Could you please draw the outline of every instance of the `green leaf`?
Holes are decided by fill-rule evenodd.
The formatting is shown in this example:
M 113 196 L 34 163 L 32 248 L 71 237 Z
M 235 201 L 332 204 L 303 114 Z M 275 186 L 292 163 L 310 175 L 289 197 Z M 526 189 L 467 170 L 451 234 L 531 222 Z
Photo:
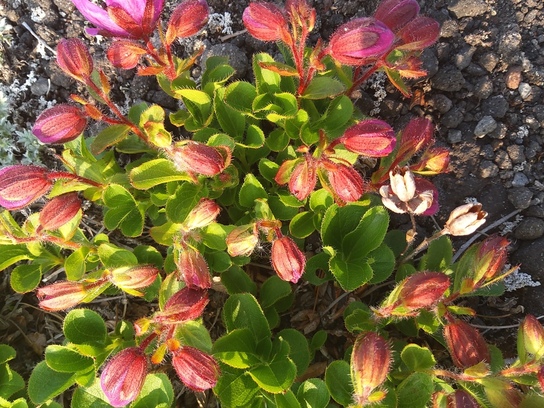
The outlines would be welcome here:
M 169 220 L 174 223 L 182 223 L 190 212 L 198 203 L 204 195 L 205 191 L 202 185 L 200 185 L 189 183 L 182 183 L 177 189 L 174 195 L 169 198 L 166 204 L 166 214 Z
M 329 405 L 330 399 L 330 394 L 324 381 L 317 378 L 312 378 L 303 382 L 297 390 L 297 396 L 302 408 L 325 408 Z
M 273 275 L 265 281 L 261 287 L 259 297 L 261 306 L 265 309 L 271 307 L 278 302 L 292 293 L 291 286 L 288 282 L 281 280 L 277 275 Z
M 208 94 L 202 91 L 194 89 L 184 88 L 186 89 L 176 89 L 175 92 L 177 96 L 181 98 L 187 109 L 191 114 L 198 125 L 203 126 L 207 124 L 213 114 L 212 105 L 212 100 Z
M 428 374 L 415 372 L 402 381 L 397 388 L 398 404 L 398 408 L 423 408 L 427 407 L 432 395 L 434 388 L 432 377 Z
M 368 209 L 369 203 L 367 202 L 365 206 L 362 202 L 360 202 L 340 207 L 336 204 L 330 205 L 324 215 L 321 227 L 321 234 L 324 245 L 339 248 L 345 236 L 356 229 L 363 215 Z
M 138 260 L 134 254 L 130 250 L 122 249 L 113 244 L 107 243 L 102 243 L 98 248 L 98 255 L 101 261 L 106 268 L 115 268 L 129 266 L 134 266 L 138 264 Z
M 270 338 L 271 334 L 268 323 L 260 306 L 256 299 L 251 294 L 245 293 L 243 294 L 235 294 L 230 296 L 225 303 L 222 314 L 225 325 L 228 331 L 243 328 L 249 328 L 257 341 L 257 343 Z
M 141 165 L 136 167 L 131 170 L 129 176 L 131 184 L 136 188 L 142 190 L 147 190 L 157 185 L 173 181 L 191 181 L 191 179 L 188 175 L 177 170 L 172 162 L 166 159 L 155 159 L 146 162 Z
M 240 146 L 253 149 L 257 149 L 263 146 L 265 142 L 265 136 L 263 131 L 258 126 L 254 125 L 249 125 L 247 129 L 245 138 L 243 143 L 238 143 Z
M 170 408 L 174 402 L 174 391 L 170 380 L 166 374 L 162 373 L 153 373 L 147 375 L 144 383 L 137 400 L 136 400 L 131 404 L 131 408 L 147 408 L 151 407 L 156 408 Z
M 27 259 L 31 259 L 31 257 L 26 246 L 22 244 L 17 245 L 2 245 L 2 249 L 0 252 L 0 271 L 5 269 L 9 266 L 19 261 Z
M 86 271 L 86 259 L 89 253 L 90 249 L 86 247 L 81 247 L 73 252 L 65 259 L 64 266 L 68 280 L 74 280 L 72 281 L 81 280 Z
M 311 193 L 310 198 L 309 205 L 310 203 L 310 209 L 315 212 L 321 212 L 323 213 L 334 204 L 334 199 L 332 195 L 328 191 L 324 189 L 320 189 Z
M 321 252 L 311 257 L 308 261 L 307 260 L 304 276 L 305 279 L 312 284 L 318 286 L 327 281 L 332 280 L 332 276 L 329 270 L 329 263 L 330 257 L 326 252 Z
M 259 390 L 258 386 L 246 372 L 245 370 L 223 368 L 222 366 L 221 374 L 214 390 L 215 393 L 225 407 L 248 407 L 253 397 Z
M 383 241 L 389 224 L 389 216 L 384 207 L 376 206 L 366 211 L 355 230 L 345 235 L 342 241 L 342 250 L 350 259 L 354 251 L 358 257 L 365 256 L 371 251 L 379 247 Z
M 242 81 L 238 81 L 228 85 L 224 94 L 225 102 L 231 107 L 241 112 L 248 114 L 253 114 L 252 105 L 253 101 L 257 95 L 256 88 L 251 84 L 247 82 Z
M 180 339 L 183 344 L 193 347 L 197 348 L 205 352 L 210 353 L 212 349 L 212 341 L 209 332 L 201 321 L 188 321 L 179 326 L 178 330 L 176 332 L 176 336 Z
M 264 363 L 249 370 L 248 372 L 254 381 L 264 390 L 273 394 L 285 392 L 290 387 L 294 381 L 296 376 L 296 367 L 292 360 L 286 357 L 280 356 L 269 363 Z
M 277 173 L 279 168 L 278 164 L 266 158 L 261 158 L 258 165 L 260 175 L 268 181 L 270 182 L 274 182 L 274 179 Z
M 303 211 L 294 216 L 291 221 L 289 225 L 289 230 L 292 236 L 296 238 L 305 238 L 312 234 L 315 230 L 314 219 L 314 213 L 307 211 Z
M 321 76 L 319 77 L 315 77 L 310 83 L 301 96 L 303 98 L 314 100 L 318 99 L 331 98 L 337 96 L 345 91 L 344 85 L 339 81 L 329 77 Z
M 101 153 L 106 149 L 111 146 L 112 146 L 125 139 L 129 132 L 131 128 L 127 125 L 121 124 L 114 124 L 106 128 L 99 132 L 92 142 L 90 148 L 93 154 L 97 155 Z
M 257 345 L 256 340 L 251 331 L 247 328 L 243 328 L 233 330 L 216 341 L 213 346 L 213 355 L 224 363 L 232 367 L 242 369 L 249 368 L 258 364 L 261 362 L 257 352 Z
M 396 259 L 394 254 L 388 246 L 383 244 L 377 248 L 369 253 L 366 261 L 371 267 L 374 273 L 372 278 L 369 282 L 374 284 L 383 282 L 390 277 L 394 269 L 396 263 Z
M 398 71 L 383 66 L 383 68 L 387 76 L 393 85 L 406 97 L 410 97 L 411 93 Z
M 266 191 L 262 185 L 259 181 L 253 174 L 250 173 L 245 176 L 243 185 L 241 187 L 239 193 L 239 202 L 241 206 L 249 208 L 253 208 L 255 204 L 255 200 L 260 198 L 263 199 L 267 199 L 268 195 Z
M 51 399 L 59 395 L 73 385 L 77 376 L 77 373 L 62 373 L 55 371 L 48 367 L 45 361 L 41 361 L 33 370 L 28 383 L 28 394 L 31 400 L 35 404 L 42 404 Z
M 253 70 L 255 77 L 256 88 L 258 93 L 272 93 L 280 91 L 281 76 L 273 71 L 261 68 L 259 63 L 264 62 L 266 63 L 275 62 L 273 58 L 268 54 L 264 53 L 254 54 L 253 61 Z
M 141 235 L 143 231 L 144 218 L 144 214 L 133 197 L 130 192 L 120 185 L 114 184 L 109 184 L 103 194 L 103 200 L 106 207 L 104 218 L 104 224 L 109 230 L 113 230 L 119 227 L 124 235 L 131 237 L 136 237 Z
M 12 288 L 15 292 L 22 293 L 26 293 L 31 291 L 35 289 L 39 284 L 41 280 L 42 276 L 42 265 L 35 263 L 30 264 L 24 264 L 16 266 L 12 271 L 10 277 L 10 284 Z
M 209 248 L 214 249 L 219 251 L 223 251 L 227 249 L 226 242 L 226 238 L 229 231 L 234 228 L 231 226 L 225 226 L 221 224 L 214 222 L 204 227 L 201 231 L 202 242 Z
M 331 258 L 329 263 L 331 271 L 342 288 L 346 291 L 353 291 L 372 279 L 373 275 L 372 268 L 367 263 L 361 262 L 361 258 L 356 258 L 349 260 L 344 259 L 342 253 L 338 253 Z
M 319 127 L 323 129 L 329 138 L 341 135 L 345 129 L 349 121 L 352 117 L 354 109 L 354 105 L 350 98 L 345 95 L 342 95 L 332 100 L 327 109 L 326 113 L 322 119 L 318 121 Z
M 107 334 L 107 329 L 104 320 L 94 311 L 87 309 L 74 309 L 68 313 L 64 320 L 63 327 L 64 334 L 68 340 L 76 344 L 104 345 Z
M 16 350 L 12 347 L 8 345 L 4 344 L 0 344 L 0 364 L 4 364 L 11 360 L 13 360 L 16 356 Z
M 253 281 L 247 274 L 244 270 L 237 266 L 233 266 L 226 271 L 221 274 L 221 280 L 230 295 L 237 293 L 249 293 L 256 294 L 257 290 L 256 284 Z
M 310 351 L 307 339 L 302 333 L 294 329 L 284 329 L 278 333 L 278 336 L 288 343 L 290 348 L 288 356 L 295 364 L 297 368 L 297 377 L 302 376 L 309 366 L 311 359 Z
M 266 146 L 271 150 L 277 152 L 283 151 L 287 147 L 289 143 L 290 139 L 286 132 L 282 128 L 278 128 L 270 132 L 266 139 Z
M 341 405 L 346 407 L 352 403 L 353 388 L 350 379 L 350 366 L 345 360 L 335 360 L 327 368 L 325 374 L 325 382 L 328 390 L 333 399 Z
M 436 361 L 432 353 L 429 349 L 425 347 L 421 347 L 416 344 L 409 344 L 404 347 L 401 353 L 401 359 L 407 366 L 411 371 L 421 371 L 432 368 L 436 363 Z
M 289 206 L 283 201 L 279 195 L 272 195 L 268 200 L 269 207 L 272 211 L 275 218 L 281 220 L 286 220 L 286 221 L 291 219 L 298 213 L 299 209 L 298 207 Z
M 213 103 L 216 117 L 223 131 L 236 140 L 241 141 L 245 130 L 246 122 L 245 115 L 237 110 L 229 106 L 223 101 L 225 93 L 224 88 L 218 88 L 216 92 Z
M 111 408 L 111 405 L 107 401 L 107 399 L 100 385 L 100 379 L 95 379 L 91 386 L 85 387 L 77 387 L 74 392 L 72 396 L 71 407 L 76 408 Z
M 70 373 L 84 371 L 93 367 L 94 362 L 92 358 L 82 355 L 75 350 L 65 346 L 55 345 L 48 345 L 45 351 L 45 361 L 50 368 L 58 372 Z
M 446 236 L 443 236 L 431 242 L 425 254 L 422 258 L 419 265 L 419 270 L 444 271 L 450 268 L 451 264 L 453 250 L 450 238 Z
M 172 245 L 173 241 L 173 237 L 182 229 L 182 224 L 177 223 L 173 223 L 169 221 L 159 226 L 153 227 L 150 230 L 150 236 L 158 243 L 162 245 L 168 246 Z

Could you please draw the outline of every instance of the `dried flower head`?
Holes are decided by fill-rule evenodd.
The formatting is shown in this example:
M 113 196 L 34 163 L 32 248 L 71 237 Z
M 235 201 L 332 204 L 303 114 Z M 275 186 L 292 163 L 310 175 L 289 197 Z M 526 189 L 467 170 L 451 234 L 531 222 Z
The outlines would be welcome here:
M 469 203 L 455 208 L 450 214 L 445 226 L 445 230 L 450 234 L 454 236 L 458 236 L 469 235 L 476 231 L 479 227 L 485 223 L 487 214 L 486 212 L 482 210 L 482 205 L 479 203 Z

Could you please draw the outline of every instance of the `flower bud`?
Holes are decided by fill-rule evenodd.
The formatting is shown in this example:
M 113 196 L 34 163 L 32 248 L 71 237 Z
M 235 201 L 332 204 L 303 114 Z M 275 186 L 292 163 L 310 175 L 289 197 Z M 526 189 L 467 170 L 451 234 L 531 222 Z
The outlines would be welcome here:
M 434 44 L 438 40 L 440 32 L 440 24 L 435 20 L 428 17 L 418 16 L 403 27 L 397 34 L 402 39 L 402 44 L 396 47 L 397 50 L 410 51 L 420 51 Z
M 394 150 L 396 142 L 394 130 L 386 122 L 376 119 L 364 120 L 346 130 L 343 136 L 339 139 L 337 139 L 339 143 L 343 144 L 347 150 L 363 155 L 374 157 L 382 157 L 386 156 Z
M 116 268 L 111 271 L 109 278 L 114 285 L 131 294 L 138 296 L 144 295 L 136 289 L 146 288 L 152 284 L 160 273 L 159 269 L 152 265 L 138 265 L 134 266 Z
M 172 364 L 179 378 L 186 386 L 194 391 L 199 392 L 213 388 L 217 383 L 220 373 L 219 365 L 215 359 L 210 355 L 196 348 L 187 346 L 183 346 L 173 352 Z
M 197 142 L 192 141 L 174 148 L 171 152 L 171 157 L 177 168 L 181 171 L 200 174 L 208 177 L 212 177 L 221 173 L 230 163 L 231 151 L 226 147 L 221 147 L 225 154 L 225 157 L 220 153 L 219 148 L 210 146 Z
M 420 8 L 416 0 L 383 0 L 378 6 L 374 14 L 374 18 L 384 23 L 391 30 L 396 33 L 418 15 Z
M 465 390 L 458 389 L 454 393 L 447 395 L 447 408 L 479 408 L 480 406 L 476 400 L 469 394 Z
M 208 301 L 207 290 L 196 289 L 185 287 L 173 295 L 166 303 L 163 310 L 154 315 L 154 320 L 159 323 L 164 324 L 176 324 L 195 319 L 201 316 L 203 311 L 209 300 Z
M 61 144 L 66 143 L 75 139 L 82 133 L 87 125 L 87 120 L 85 112 L 74 106 L 64 104 L 60 104 L 46 110 L 39 115 L 31 132 L 38 138 L 40 142 L 47 144 Z
M 455 208 L 451 213 L 446 223 L 445 228 L 450 235 L 457 236 L 462 236 L 471 234 L 484 224 L 487 213 L 481 210 L 483 206 L 479 203 L 471 204 L 469 203 Z
M 188 287 L 193 287 L 207 289 L 211 287 L 211 277 L 209 269 L 205 259 L 204 258 L 201 253 L 191 248 L 184 248 L 177 251 L 178 255 L 176 261 L 178 272 L 182 279 Z
M 185 228 L 188 230 L 203 228 L 215 221 L 221 210 L 218 204 L 211 200 L 207 198 L 202 198 L 199 202 L 190 212 L 187 216 L 183 223 Z
M 423 148 L 431 143 L 433 139 L 434 127 L 433 123 L 429 120 L 425 118 L 416 118 L 411 120 L 402 131 L 401 134 L 400 146 L 397 155 L 397 160 L 400 162 L 404 162 L 408 160 L 416 153 Z
M 147 374 L 148 366 L 146 357 L 141 349 L 135 347 L 131 347 L 123 350 L 114 356 L 106 365 L 100 377 L 100 381 L 101 387 L 109 402 L 114 407 L 124 407 L 137 398 L 142 388 Z
M 408 309 L 413 310 L 430 307 L 436 304 L 443 296 L 450 286 L 450 280 L 446 274 L 439 272 L 432 272 L 426 271 L 416 273 L 410 276 L 400 283 L 401 288 L 399 294 L 399 298 L 401 305 Z
M 113 66 L 119 68 L 128 70 L 136 67 L 143 55 L 147 54 L 147 50 L 137 43 L 129 40 L 115 40 L 110 46 L 107 51 L 107 57 Z
M 404 168 L 397 168 L 390 172 L 391 189 L 396 196 L 403 202 L 409 202 L 415 196 L 416 190 L 415 178 L 413 173 L 406 167 Z
M 295 242 L 289 237 L 284 236 L 277 239 L 272 243 L 271 256 L 272 265 L 277 274 L 282 280 L 289 281 L 293 283 L 297 283 L 304 271 L 306 260 L 304 255 L 297 246 Z
M 496 277 L 497 274 L 501 273 L 507 259 L 507 252 L 509 241 L 505 238 L 498 235 L 492 235 L 484 240 L 479 246 L 474 259 L 473 276 L 473 280 L 477 286 Z
M 9 210 L 15 210 L 23 208 L 36 200 L 45 194 L 52 187 L 52 181 L 48 179 L 48 173 L 47 169 L 43 167 L 22 165 L 12 165 L 0 169 L 0 205 Z
M 39 301 L 39 307 L 47 311 L 61 311 L 75 306 L 82 302 L 85 298 L 89 294 L 84 284 L 80 282 L 62 281 L 37 289 L 36 294 Z
M 166 43 L 170 44 L 177 38 L 187 38 L 199 32 L 206 24 L 209 12 L 208 5 L 205 0 L 185 0 L 177 6 L 173 12 L 169 21 L 166 33 Z
M 285 5 L 285 9 L 291 20 L 293 25 L 299 27 L 306 26 L 308 32 L 312 31 L 315 25 L 316 15 L 316 10 L 308 4 L 307 0 L 286 0 Z
M 357 201 L 363 193 L 363 180 L 360 174 L 352 167 L 341 163 L 337 163 L 327 160 L 322 160 L 320 169 L 325 171 L 329 186 L 323 186 L 329 189 L 337 201 L 340 200 L 340 203 Z
M 363 406 L 367 404 L 369 395 L 385 381 L 390 370 L 391 356 L 391 350 L 386 340 L 374 332 L 359 335 L 355 342 L 351 356 L 351 378 L 354 389 L 354 396 L 356 404 Z
M 481 379 L 481 384 L 487 398 L 487 399 L 492 407 L 508 408 L 518 408 L 522 406 L 523 395 L 514 387 L 512 383 L 506 381 L 498 378 L 490 378 Z
M 458 367 L 464 369 L 475 365 L 483 361 L 490 362 L 490 356 L 489 349 L 487 344 L 478 330 L 466 322 L 459 320 L 453 322 L 447 324 L 444 328 L 444 337 L 454 363 Z
M 544 328 L 540 322 L 532 315 L 527 315 L 521 324 L 518 330 L 518 338 L 522 341 L 525 351 L 538 358 L 544 356 Z
M 233 229 L 228 235 L 226 240 L 228 254 L 233 257 L 238 256 L 250 256 L 253 252 L 259 240 L 257 227 L 255 223 L 239 226 Z
M 447 171 L 450 159 L 449 150 L 445 148 L 433 147 L 427 149 L 422 155 L 419 163 L 413 166 L 409 166 L 411 170 L 419 174 L 426 175 L 436 175 Z
M 244 10 L 242 18 L 244 24 L 248 32 L 257 39 L 263 41 L 276 41 L 281 40 L 286 43 L 290 43 L 290 36 L 287 22 L 282 9 L 272 3 L 266 2 L 251 2 L 248 7 Z
M 84 82 L 90 78 L 93 70 L 93 60 L 87 48 L 81 40 L 77 38 L 70 38 L 68 39 L 61 39 L 57 47 L 57 63 L 63 71 L 77 80 Z
M 73 192 L 60 195 L 55 197 L 45 205 L 40 213 L 39 218 L 40 225 L 39 229 L 48 230 L 55 230 L 67 223 L 75 217 L 81 209 L 81 201 L 79 198 L 77 193 Z
M 296 165 L 291 174 L 289 181 L 289 190 L 298 200 L 305 200 L 311 193 L 314 189 L 317 181 L 316 170 L 316 162 L 310 155 L 306 155 L 304 160 Z
M 395 38 L 394 34 L 381 22 L 369 17 L 363 17 L 351 21 L 339 27 L 335 33 L 331 36 L 329 44 L 329 53 L 334 59 L 343 64 L 357 66 L 366 64 L 370 61 L 381 56 L 389 50 Z

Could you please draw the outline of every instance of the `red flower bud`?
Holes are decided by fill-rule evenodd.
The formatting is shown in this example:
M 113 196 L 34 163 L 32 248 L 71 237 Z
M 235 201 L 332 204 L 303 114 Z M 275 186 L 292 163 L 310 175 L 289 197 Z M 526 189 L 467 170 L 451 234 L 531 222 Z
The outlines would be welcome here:
M 392 152 L 395 147 L 396 141 L 394 130 L 386 122 L 375 119 L 364 120 L 353 126 L 347 129 L 342 137 L 338 139 L 338 143 L 342 143 L 347 150 L 363 155 L 374 157 L 383 157 Z
M 219 366 L 216 360 L 211 356 L 194 347 L 184 346 L 173 352 L 172 364 L 179 378 L 186 386 L 194 391 L 200 392 L 213 388 L 216 384 L 220 374 Z
M 471 234 L 484 224 L 487 213 L 481 210 L 482 206 L 479 202 L 474 204 L 465 204 L 454 209 L 451 213 L 446 223 L 445 228 L 448 232 L 450 234 L 454 236 L 462 236 Z
M 399 294 L 399 299 L 402 306 L 411 310 L 415 310 L 430 307 L 436 304 L 443 296 L 450 286 L 450 280 L 446 274 L 439 272 L 432 272 L 426 271 L 416 273 L 410 276 L 400 283 L 401 288 Z
M 141 59 L 141 56 L 147 54 L 147 50 L 137 43 L 129 40 L 115 40 L 110 46 L 107 51 L 107 57 L 114 67 L 128 70 L 136 67 Z
M 505 238 L 498 235 L 493 235 L 486 238 L 480 245 L 476 257 L 476 274 L 475 281 L 478 282 L 483 278 L 485 280 L 492 280 L 496 275 L 502 271 L 507 260 L 509 241 Z
M 178 254 L 176 261 L 177 268 L 182 280 L 185 282 L 186 286 L 207 289 L 211 287 L 211 277 L 209 269 L 205 259 L 204 258 L 201 253 L 191 248 L 177 250 Z
M 320 162 L 320 170 L 324 171 L 329 185 L 324 185 L 333 195 L 336 201 L 341 203 L 357 201 L 363 193 L 363 180 L 360 174 L 352 167 L 341 163 L 336 163 L 325 159 Z
M 285 5 L 286 11 L 290 18 L 292 22 L 297 22 L 292 25 L 299 26 L 305 25 L 308 32 L 312 31 L 315 25 L 316 15 L 316 10 L 308 4 L 307 0 L 286 0 Z
M 81 134 L 87 125 L 87 120 L 85 112 L 74 106 L 64 104 L 60 104 L 46 110 L 39 115 L 31 132 L 38 138 L 40 142 L 48 144 L 61 144 L 66 143 L 75 139 Z
M 422 155 L 419 163 L 413 166 L 409 166 L 411 170 L 419 174 L 426 175 L 434 175 L 442 173 L 447 171 L 450 159 L 449 150 L 445 148 L 435 147 L 431 147 L 426 150 Z
M 93 60 L 87 48 L 81 40 L 77 38 L 70 38 L 68 39 L 61 39 L 57 47 L 57 63 L 63 71 L 77 80 L 84 82 L 89 79 L 93 69 Z
M 529 353 L 538 358 L 542 357 L 544 354 L 544 328 L 540 322 L 532 315 L 527 315 L 521 324 L 518 330 L 518 338 L 520 338 L 523 344 L 524 349 Z
M 176 7 L 171 16 L 166 33 L 166 43 L 170 44 L 177 38 L 187 38 L 199 32 L 205 25 L 207 21 L 209 12 L 208 5 L 205 0 L 185 0 Z
M 455 392 L 447 396 L 447 408 L 479 408 L 480 406 L 476 400 L 469 394 L 463 390 L 456 390 Z
M 416 0 L 383 0 L 379 5 L 374 14 L 374 18 L 382 22 L 394 32 L 397 32 L 409 22 L 415 18 L 418 14 L 420 9 L 419 5 Z
M 397 155 L 397 159 L 399 162 L 408 160 L 416 153 L 423 148 L 431 143 L 434 130 L 434 126 L 430 120 L 423 118 L 415 118 L 410 121 L 402 131 L 401 135 L 400 146 Z
M 164 324 L 176 324 L 195 319 L 201 316 L 203 311 L 209 300 L 208 301 L 207 290 L 196 289 L 185 287 L 173 295 L 166 303 L 163 310 L 155 314 L 154 319 L 156 322 Z
M 440 24 L 432 18 L 420 16 L 414 19 L 404 26 L 397 34 L 402 39 L 402 44 L 396 47 L 396 49 L 406 51 L 415 51 L 422 50 L 434 44 L 438 40 L 440 32 Z
M 290 43 L 290 35 L 288 29 L 288 25 L 282 9 L 272 3 L 266 2 L 251 2 L 248 7 L 244 10 L 242 18 L 247 31 L 254 37 L 262 41 L 276 41 L 281 40 L 286 43 Z
M 219 174 L 230 164 L 231 152 L 227 147 L 213 147 L 197 142 L 190 141 L 180 146 L 175 147 L 171 152 L 172 159 L 177 168 L 181 171 L 200 174 L 205 176 L 212 177 Z M 224 152 L 224 155 L 221 154 L 220 149 Z
M 109 278 L 112 283 L 123 290 L 131 294 L 138 296 L 144 295 L 136 289 L 146 288 L 152 284 L 160 273 L 159 269 L 152 265 L 138 265 L 136 266 L 123 267 L 112 269 Z
M 62 281 L 37 289 L 36 294 L 39 301 L 39 307 L 47 311 L 61 311 L 75 306 L 82 302 L 89 293 L 85 285 L 79 282 L 66 281 Z
M 230 256 L 250 256 L 253 252 L 259 240 L 257 227 L 255 223 L 251 224 L 239 226 L 233 229 L 226 238 L 227 250 Z
M 39 215 L 40 229 L 47 230 L 55 230 L 67 223 L 75 217 L 81 209 L 81 201 L 79 198 L 77 193 L 73 192 L 60 195 L 55 197 L 45 205 Z
M 147 374 L 148 366 L 147 360 L 143 351 L 136 347 L 132 347 L 123 350 L 112 358 L 106 365 L 100 377 L 100 381 L 101 387 L 109 402 L 114 407 L 124 407 L 137 398 L 144 383 Z
M 447 324 L 444 328 L 444 337 L 454 363 L 459 368 L 466 368 L 471 367 L 483 361 L 490 362 L 490 355 L 488 346 L 484 339 L 478 330 L 466 322 L 459 320 L 453 322 Z
M 351 378 L 354 389 L 354 394 L 355 402 L 362 406 L 368 404 L 368 398 L 373 391 L 382 384 L 386 379 L 390 369 L 391 357 L 391 350 L 386 340 L 374 332 L 359 335 L 355 342 L 351 356 Z
M 289 181 L 289 190 L 298 200 L 305 200 L 311 193 L 314 189 L 317 181 L 316 170 L 316 162 L 310 155 L 306 155 L 304 160 L 296 165 L 291 174 Z
M 284 236 L 277 239 L 272 243 L 271 256 L 272 265 L 277 274 L 282 280 L 289 281 L 296 284 L 304 271 L 306 260 L 304 255 L 297 246 L 295 242 L 289 237 Z
M 9 210 L 15 210 L 23 208 L 36 200 L 45 194 L 52 187 L 52 182 L 48 178 L 48 172 L 46 168 L 37 166 L 13 165 L 0 169 L 0 205 Z
M 357 66 L 366 64 L 370 61 L 381 56 L 389 50 L 395 38 L 394 34 L 381 22 L 369 17 L 355 19 L 339 27 L 332 36 L 329 43 L 329 53 L 334 59 L 343 64 Z
M 203 228 L 215 221 L 221 210 L 221 208 L 213 201 L 207 198 L 202 198 L 196 206 L 189 213 L 184 221 L 184 225 L 187 230 L 191 230 L 196 229 Z

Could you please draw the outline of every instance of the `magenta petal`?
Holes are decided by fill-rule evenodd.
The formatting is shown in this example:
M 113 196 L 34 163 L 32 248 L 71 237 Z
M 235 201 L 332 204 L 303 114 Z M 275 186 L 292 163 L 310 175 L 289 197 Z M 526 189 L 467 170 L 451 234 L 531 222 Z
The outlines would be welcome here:
M 381 21 L 389 27 L 392 31 L 396 33 L 418 15 L 420 8 L 416 0 L 384 0 L 379 5 L 374 14 L 376 19 Z
M 105 32 L 109 35 L 121 37 L 130 37 L 129 33 L 121 28 L 111 20 L 106 10 L 87 0 L 71 0 L 75 6 L 87 20 L 97 27 L 94 29 L 87 29 L 87 32 L 92 35 L 96 35 Z

